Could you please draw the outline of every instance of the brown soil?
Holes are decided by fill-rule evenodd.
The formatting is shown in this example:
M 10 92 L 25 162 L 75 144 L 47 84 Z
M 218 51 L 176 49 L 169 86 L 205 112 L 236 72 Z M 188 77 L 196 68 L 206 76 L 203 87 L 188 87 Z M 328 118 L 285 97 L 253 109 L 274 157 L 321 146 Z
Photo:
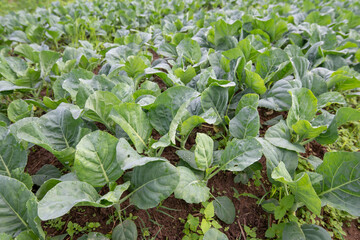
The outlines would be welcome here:
M 343 230 L 347 233 L 347 237 L 346 235 L 345 238 L 347 240 L 359 240 L 360 238 L 360 224 L 357 219 L 355 219 L 350 222 L 350 227 L 349 227 L 344 224 Z
M 41 167 L 47 164 L 49 164 L 53 165 L 58 168 L 61 169 L 64 167 L 60 161 L 58 161 L 56 157 L 51 153 L 45 149 L 41 147 L 37 146 L 35 146 L 30 149 L 30 151 L 28 155 L 28 161 L 25 170 L 25 172 L 29 173 L 30 175 L 34 175 Z
M 162 92 L 166 90 L 167 88 L 166 84 L 165 84 L 161 78 L 156 75 L 153 75 L 153 77 L 152 81 L 158 84 L 158 85 Z
M 320 144 L 314 140 L 314 141 L 311 142 L 305 145 L 305 148 L 306 152 L 301 154 L 302 156 L 307 158 L 308 157 L 311 155 L 313 155 L 321 159 L 323 159 L 324 155 L 327 151 L 327 148 L 324 146 Z
M 287 112 L 276 112 L 276 111 L 260 107 L 259 106 L 258 110 L 260 118 L 260 125 L 261 125 L 259 133 L 260 137 L 263 137 L 268 128 L 272 126 L 268 125 L 263 124 L 265 123 L 265 122 L 274 118 L 280 115 L 282 115 L 285 120 L 287 116 Z
M 100 65 L 96 66 L 93 70 L 93 72 L 95 75 L 99 75 L 98 74 L 102 66 Z

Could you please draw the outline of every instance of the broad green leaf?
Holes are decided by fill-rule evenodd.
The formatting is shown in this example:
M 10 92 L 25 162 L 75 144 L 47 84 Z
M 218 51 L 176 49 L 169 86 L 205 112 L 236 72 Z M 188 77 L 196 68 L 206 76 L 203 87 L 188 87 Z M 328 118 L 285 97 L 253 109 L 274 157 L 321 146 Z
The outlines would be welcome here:
M 218 86 L 211 86 L 201 93 L 201 103 L 202 107 L 205 112 L 212 108 L 216 113 L 217 117 L 217 121 L 218 123 L 222 122 L 223 117 L 224 117 L 228 102 L 228 90 L 229 89 Z
M 190 117 L 189 118 L 182 122 L 181 127 L 180 135 L 186 136 L 190 134 L 193 129 L 199 125 L 205 122 L 205 121 L 202 117 L 195 115 L 194 115 Z
M 305 22 L 314 23 L 319 24 L 317 25 L 325 26 L 330 24 L 331 22 L 331 16 L 328 14 L 322 14 L 318 11 L 314 11 L 310 13 L 309 13 L 305 19 Z
M 75 151 L 75 147 L 82 137 L 84 135 L 90 130 L 84 127 L 84 123 L 80 117 L 81 110 L 77 106 L 61 103 L 58 108 L 47 113 L 39 118 L 25 118 L 13 124 L 17 128 L 15 133 L 18 138 L 25 141 L 33 143 L 42 147 L 53 153 L 64 165 L 68 165 L 72 163 Z
M 304 120 L 311 121 L 314 117 L 317 111 L 317 100 L 316 98 L 311 91 L 311 90 L 305 88 L 301 88 L 299 89 L 294 89 L 290 91 L 290 92 L 292 96 L 292 105 L 289 111 L 288 116 L 286 122 L 290 129 L 291 128 L 293 124 L 294 124 L 300 120 Z
M 46 164 L 37 171 L 35 175 L 32 175 L 32 179 L 35 185 L 41 186 L 43 183 L 52 178 L 60 178 L 62 174 L 61 174 L 60 170 L 53 165 L 49 164 Z
M 179 174 L 176 168 L 171 164 L 167 162 L 158 161 L 160 162 L 150 162 L 145 165 L 137 167 L 134 169 L 131 175 L 132 191 L 132 195 L 130 199 L 130 203 L 135 205 L 141 209 L 146 209 L 151 208 L 157 206 L 160 202 L 168 197 L 173 193 L 177 186 L 179 182 Z
M 105 205 L 100 202 L 100 197 L 94 187 L 89 184 L 85 182 L 77 181 L 67 181 L 65 182 L 61 182 L 51 189 L 47 193 L 44 197 L 39 203 L 38 208 L 38 215 L 42 221 L 53 219 L 60 217 L 66 214 L 72 207 L 77 206 L 83 206 L 104 207 L 111 206 L 108 201 Z
M 319 135 L 315 140 L 321 144 L 329 144 L 333 143 L 337 140 L 338 136 L 337 128 L 347 122 L 352 121 L 359 121 L 360 119 L 360 110 L 347 107 L 342 107 L 344 108 L 341 108 L 337 111 L 335 116 L 332 120 L 326 132 Z
M 291 101 L 291 96 L 288 91 L 293 88 L 293 87 L 289 81 L 285 80 L 280 80 L 276 82 L 275 82 L 273 86 L 268 90 L 266 92 L 259 101 L 259 106 L 264 107 L 278 111 L 285 111 L 290 109 L 292 100 Z
M 265 134 L 265 139 L 275 146 L 289 150 L 303 153 L 305 151 L 304 147 L 299 144 L 291 142 L 291 135 L 290 130 L 286 124 L 284 120 L 280 120 L 278 123 L 268 129 Z
M 210 190 L 206 185 L 206 181 L 203 180 L 198 178 L 193 172 L 193 171 L 186 167 L 180 166 L 177 167 L 177 168 L 180 178 L 179 177 L 179 182 L 174 192 L 176 198 L 185 200 L 188 203 L 199 203 L 207 201 L 210 196 Z
M 218 218 L 227 224 L 231 224 L 234 222 L 235 218 L 236 210 L 235 212 L 235 207 L 232 201 L 226 196 L 222 196 L 220 197 L 216 197 L 214 201 L 213 202 L 215 213 Z
M 39 52 L 37 51 L 29 45 L 27 44 L 19 44 L 14 48 L 14 52 L 15 52 L 21 55 L 35 63 L 39 63 L 40 59 L 39 58 Z
M 256 109 L 250 106 L 245 106 L 247 107 L 242 108 L 236 116 L 230 121 L 229 126 L 230 134 L 235 137 L 241 139 L 247 138 L 250 137 L 256 137 L 259 131 L 260 127 L 260 120 L 258 112 Z
M 254 72 L 247 70 L 245 70 L 246 74 L 245 83 L 246 85 L 257 93 L 260 94 L 264 94 L 266 91 L 265 83 L 263 79 L 260 76 L 260 75 Z
M 187 109 L 193 98 L 191 98 L 187 100 L 181 105 L 176 114 L 171 122 L 168 135 L 170 139 L 173 144 L 176 144 L 176 131 L 181 124 L 183 120 L 188 118 L 190 115 L 189 111 Z
M 116 158 L 116 148 L 118 141 L 118 139 L 108 133 L 101 131 L 95 131 L 84 136 L 76 147 L 75 159 L 74 164 L 74 169 L 79 180 L 86 182 L 96 187 L 102 187 L 106 184 L 118 180 L 123 173 Z
M 313 127 L 310 122 L 309 122 L 306 120 L 299 120 L 299 121 L 292 125 L 292 128 L 298 136 L 298 142 L 300 142 L 306 139 L 310 139 L 314 138 L 318 136 L 327 129 L 327 126 L 319 126 Z
M 170 88 L 157 97 L 155 101 L 149 110 L 149 116 L 151 125 L 162 135 L 164 135 L 169 132 L 170 125 L 181 105 L 189 99 L 195 97 L 199 95 L 199 93 L 192 89 L 184 86 L 176 86 Z
M 273 50 L 268 50 L 258 56 L 256 62 L 256 71 L 260 76 L 263 80 L 264 79 L 268 78 L 270 74 L 277 71 L 281 63 L 282 63 L 289 60 L 287 55 L 283 50 L 279 49 L 275 49 Z
M 296 200 L 305 204 L 310 211 L 317 215 L 320 215 L 321 207 L 321 201 L 315 191 L 312 185 L 308 174 L 303 172 L 297 175 L 294 180 L 292 178 L 286 169 L 284 162 L 280 162 L 278 166 L 273 170 L 271 177 L 275 180 L 283 183 L 288 185 L 295 196 Z
M 30 228 L 29 223 L 33 219 L 28 219 L 26 203 L 30 200 L 36 200 L 34 195 L 24 184 L 17 180 L 9 177 L 0 175 L 0 209 L 2 209 L 0 215 L 0 232 L 9 234 L 14 235 L 19 232 Z
M 127 219 L 121 223 L 117 226 L 115 227 L 112 233 L 112 239 L 117 240 L 136 240 L 138 237 L 137 227 L 133 221 L 129 219 Z
M 260 138 L 256 139 L 261 143 L 263 150 L 264 155 L 266 158 L 266 164 L 268 179 L 269 177 L 270 182 L 274 183 L 274 181 L 271 177 L 271 174 L 274 168 L 276 168 L 280 162 L 284 163 L 287 170 L 291 176 L 293 176 L 297 167 L 298 167 L 298 156 L 296 152 L 281 148 L 279 148 L 275 146 L 268 141 L 264 139 Z
M 248 93 L 250 94 L 244 94 L 246 95 L 242 96 L 236 108 L 235 114 L 238 114 L 239 111 L 245 107 L 252 107 L 256 109 L 257 109 L 259 101 L 259 95 L 255 94 L 254 94 Z
M 305 236 L 305 239 L 308 240 L 318 239 L 319 240 L 331 240 L 331 237 L 329 233 L 323 228 L 319 226 L 312 224 L 303 224 L 301 227 L 302 230 Z
M 322 94 L 317 98 L 318 102 L 318 108 L 321 108 L 326 107 L 332 104 L 333 103 L 342 104 L 346 104 L 346 102 L 343 95 L 341 93 L 337 92 L 327 92 Z
M 21 99 L 17 99 L 17 100 L 11 102 L 8 107 L 7 111 L 8 117 L 12 122 L 16 122 L 23 118 L 30 117 L 33 111 L 33 106 L 31 103 L 30 105 L 25 102 L 25 101 Z
M 355 216 L 360 216 L 360 194 L 358 190 L 360 185 L 360 153 L 356 152 L 330 152 L 325 154 L 323 162 L 320 166 L 317 167 L 316 172 L 323 176 L 323 181 L 315 187 L 320 197 L 323 202 L 334 207 L 348 212 Z
M 299 223 L 293 222 L 287 222 L 283 230 L 282 235 L 283 236 L 282 239 L 284 240 L 291 236 L 291 238 L 299 240 L 306 240 L 305 236 L 302 230 L 298 224 Z
M 61 56 L 59 53 L 51 51 L 41 51 L 39 56 L 40 62 L 41 71 L 41 75 L 43 78 L 49 74 L 51 69 L 60 57 Z
M 141 57 L 137 56 L 129 56 L 127 59 L 126 64 L 125 62 L 124 70 L 127 72 L 128 76 L 134 78 L 144 73 L 144 70 L 148 67 L 144 62 Z
M 201 133 L 197 133 L 195 141 L 196 141 L 195 154 L 195 161 L 197 166 L 200 170 L 204 171 L 210 167 L 212 163 L 213 159 L 213 147 L 214 143 L 211 137 L 210 137 L 206 134 Z
M 9 94 L 16 90 L 27 91 L 31 91 L 32 89 L 33 88 L 22 86 L 18 86 L 13 83 L 12 83 L 8 81 L 0 81 L 0 93 L 3 95 Z
M 302 83 L 302 87 L 310 87 L 305 82 L 306 75 L 308 74 L 308 71 L 310 63 L 305 57 L 295 57 L 291 59 L 292 66 L 293 64 L 295 78 Z
M 85 116 L 95 121 L 100 122 L 106 125 L 107 126 L 111 126 L 111 120 L 109 115 L 114 106 L 118 106 L 121 102 L 113 93 L 106 91 L 97 91 L 90 95 L 86 101 L 84 111 L 84 116 Z
M 0 175 L 4 175 L 10 177 L 12 177 L 12 171 L 16 169 L 24 170 L 27 163 L 27 153 L 25 149 L 18 143 L 14 136 L 10 133 L 6 133 L 2 137 L 0 133 Z
M 192 66 L 188 66 L 186 70 L 184 71 L 183 69 L 179 68 L 174 71 L 175 75 L 180 78 L 180 79 L 184 84 L 188 84 L 196 75 L 196 71 L 195 70 Z
M 37 240 L 40 238 L 42 240 L 46 239 L 45 233 L 43 229 L 42 229 L 40 217 L 39 219 L 38 214 L 38 201 L 36 198 L 32 198 L 26 202 L 27 214 L 28 222 L 30 229 L 34 232 L 36 236 L 36 240 Z
M 17 99 L 17 100 L 11 102 L 8 107 L 7 112 L 9 119 L 13 122 L 15 122 L 26 117 L 30 117 L 33 111 L 33 106 L 31 103 L 30 105 L 25 102 L 25 101 L 21 99 Z
M 228 240 L 227 236 L 225 234 L 214 228 L 210 228 L 204 235 L 203 240 Z
M 138 152 L 141 153 L 147 148 L 147 144 L 151 134 L 152 128 L 149 120 L 146 113 L 142 109 L 140 105 L 133 103 L 124 103 L 113 107 L 113 110 L 111 111 L 110 118 L 122 128 L 128 135 L 134 144 Z
M 243 170 L 260 159 L 262 155 L 262 147 L 258 141 L 254 138 L 247 139 L 238 140 L 240 139 L 234 139 L 228 143 L 224 151 L 221 156 L 220 165 L 222 169 L 232 171 L 241 171 Z
M 187 61 L 192 64 L 198 63 L 200 60 L 202 55 L 201 52 L 199 44 L 195 41 L 187 38 L 183 40 L 177 45 L 176 50 L 179 56 L 180 57 L 184 57 L 186 61 Z
M 162 158 L 152 157 L 143 157 L 136 152 L 124 138 L 120 138 L 116 147 L 116 157 L 119 165 L 122 170 L 125 171 L 133 168 L 138 166 L 142 166 L 148 163 L 148 162 L 157 161 L 164 161 L 166 160 Z

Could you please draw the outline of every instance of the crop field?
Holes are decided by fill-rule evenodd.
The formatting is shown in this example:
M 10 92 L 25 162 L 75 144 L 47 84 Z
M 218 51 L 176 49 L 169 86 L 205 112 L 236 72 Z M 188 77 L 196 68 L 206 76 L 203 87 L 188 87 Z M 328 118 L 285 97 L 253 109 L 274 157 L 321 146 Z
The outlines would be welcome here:
M 360 1 L 354 0 L 255 1 L 227 0 L 116 0 L 0 1 L 0 240 L 106 240 L 166 239 L 173 240 L 245 240 L 272 239 L 295 240 L 360 240 Z

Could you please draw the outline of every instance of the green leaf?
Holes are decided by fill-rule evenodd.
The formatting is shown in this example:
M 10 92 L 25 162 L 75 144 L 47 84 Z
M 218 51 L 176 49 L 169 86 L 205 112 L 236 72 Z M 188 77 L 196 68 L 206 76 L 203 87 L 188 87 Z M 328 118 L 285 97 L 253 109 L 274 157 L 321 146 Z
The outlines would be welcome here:
M 355 216 L 360 216 L 360 194 L 358 190 L 360 183 L 360 152 L 327 152 L 324 157 L 323 163 L 317 167 L 316 172 L 323 176 L 323 181 L 319 184 L 314 186 L 323 202 L 334 207 L 348 212 Z
M 120 167 L 117 161 L 116 156 L 116 147 L 118 143 L 118 139 L 111 135 L 105 132 L 101 131 L 97 131 L 90 133 L 83 137 L 76 147 L 75 159 L 74 164 L 74 169 L 79 180 L 86 182 L 96 187 L 103 187 L 106 183 L 114 182 L 119 179 L 123 172 Z
M 71 164 L 73 160 L 75 151 L 75 147 L 85 133 L 86 134 L 89 130 L 84 127 L 84 123 L 80 117 L 81 110 L 77 106 L 61 103 L 58 108 L 47 113 L 39 118 L 25 118 L 13 124 L 14 129 L 17 128 L 14 134 L 19 138 L 25 141 L 33 143 L 42 147 L 51 152 L 65 165 Z
M 9 234 L 14 235 L 19 232 L 30 228 L 29 223 L 33 219 L 28 219 L 26 203 L 30 200 L 36 200 L 34 195 L 24 184 L 17 180 L 12 178 L 0 175 L 0 209 L 2 209 L 0 215 L 0 232 Z
M 117 226 L 115 227 L 112 233 L 112 239 L 119 240 L 136 240 L 138 236 L 138 234 L 137 229 L 135 224 L 132 220 L 128 219 L 127 219 L 121 223 Z
M 326 132 L 319 135 L 315 140 L 321 144 L 329 144 L 333 143 L 337 140 L 338 136 L 337 128 L 347 122 L 352 121 L 359 121 L 360 119 L 360 110 L 355 109 L 349 107 L 345 107 L 338 109 L 335 116 L 332 120 Z
M 188 84 L 196 75 L 196 71 L 195 70 L 192 66 L 188 66 L 185 72 L 183 69 L 179 68 L 174 71 L 175 75 L 180 78 L 180 79 L 184 84 Z
M 319 24 L 317 25 L 325 26 L 331 24 L 331 16 L 327 14 L 325 15 L 319 13 L 321 12 L 317 11 L 312 11 L 314 12 L 309 13 L 305 19 L 305 22 L 314 23 Z
M 236 116 L 230 121 L 229 126 L 230 134 L 235 137 L 241 139 L 247 138 L 250 137 L 256 137 L 259 132 L 260 126 L 260 120 L 258 112 L 255 108 L 246 106 L 247 107 L 242 108 Z
M 60 170 L 53 165 L 49 164 L 46 164 L 37 171 L 35 175 L 32 175 L 32 179 L 35 185 L 41 186 L 43 183 L 52 178 L 59 178 L 61 177 L 61 173 Z
M 149 120 L 146 113 L 142 109 L 140 105 L 133 103 L 124 103 L 113 107 L 113 110 L 111 111 L 110 118 L 122 128 L 128 135 L 134 144 L 138 152 L 142 153 L 144 149 L 147 149 L 147 145 L 151 134 L 152 128 Z
M 107 126 L 111 126 L 111 124 L 110 113 L 114 106 L 118 106 L 121 102 L 113 93 L 106 91 L 97 91 L 90 95 L 86 101 L 84 111 L 85 111 L 84 116 L 89 118 L 95 121 L 100 122 L 106 125 Z
M 252 107 L 256 109 L 257 109 L 259 101 L 259 95 L 255 94 L 253 94 L 249 93 L 242 96 L 236 108 L 235 114 L 238 114 L 239 111 L 245 107 Z
M 149 110 L 149 116 L 151 125 L 162 135 L 164 135 L 169 132 L 170 125 L 181 105 L 189 99 L 195 97 L 199 95 L 199 93 L 192 89 L 184 86 L 176 86 L 170 88 L 157 97 L 155 101 Z
M 214 144 L 212 138 L 210 137 L 206 134 L 201 133 L 197 133 L 195 141 L 196 141 L 195 154 L 195 161 L 197 166 L 200 170 L 204 171 L 210 167 L 212 163 L 213 159 L 213 146 Z
M 228 90 L 229 89 L 218 86 L 210 86 L 202 92 L 201 97 L 201 105 L 204 111 L 205 112 L 211 109 L 215 110 L 217 117 L 217 121 L 218 123 L 222 122 L 223 117 L 224 117 L 228 102 Z
M 254 138 L 250 138 L 248 139 L 244 139 L 240 140 L 238 139 L 234 139 L 228 143 L 224 151 L 221 156 L 220 165 L 222 169 L 232 171 L 241 171 L 260 159 L 262 155 L 262 148 L 259 142 Z
M 148 67 L 144 62 L 141 57 L 137 56 L 129 56 L 125 64 L 124 69 L 127 73 L 129 77 L 135 78 L 140 75 L 144 73 L 144 70 Z
M 203 240 L 228 240 L 227 236 L 225 234 L 214 228 L 210 228 L 204 235 Z
M 296 200 L 305 204 L 310 211 L 317 215 L 320 215 L 321 207 L 321 201 L 315 191 L 312 185 L 308 174 L 303 172 L 297 175 L 294 180 L 292 178 L 286 169 L 284 163 L 280 162 L 278 166 L 273 171 L 271 177 L 276 180 L 283 183 L 288 185 L 295 196 Z
M 235 207 L 232 201 L 226 196 L 222 196 L 220 197 L 216 197 L 214 201 L 213 202 L 215 213 L 218 218 L 227 224 L 231 224 L 234 222 L 235 218 L 236 210 L 235 212 Z
M 166 161 L 165 159 L 156 157 L 143 157 L 136 152 L 124 138 L 120 138 L 116 147 L 116 157 L 119 165 L 122 170 L 125 171 L 133 168 L 138 166 L 142 166 L 149 162 L 158 161 Z
M 293 151 L 304 153 L 305 151 L 304 147 L 299 144 L 293 143 L 291 141 L 291 135 L 290 130 L 286 124 L 284 120 L 280 120 L 278 123 L 268 129 L 265 134 L 265 139 L 271 143 L 272 144 L 278 147 Z
M 275 146 L 268 141 L 264 139 L 260 138 L 258 138 L 258 140 L 261 144 L 263 149 L 264 156 L 266 157 L 266 162 L 267 174 L 269 179 L 272 183 L 275 181 L 271 178 L 271 174 L 274 168 L 276 168 L 280 162 L 284 163 L 287 170 L 290 174 L 292 176 L 293 176 L 298 165 L 298 156 L 296 152 L 281 148 L 279 148 Z
M 282 63 L 289 60 L 288 56 L 287 55 L 283 50 L 279 49 L 276 49 L 272 50 L 268 50 L 258 56 L 256 60 L 256 73 L 258 73 L 262 79 L 266 79 L 272 74 L 270 73 L 276 72 L 281 64 Z M 280 79 L 286 76 L 287 75 L 283 75 Z
M 331 240 L 331 237 L 329 233 L 323 228 L 319 226 L 311 224 L 305 224 L 301 226 L 301 228 L 307 240 L 319 239 L 320 240 Z
M 285 225 L 285 226 L 282 233 L 282 239 L 284 240 L 291 236 L 291 238 L 299 240 L 306 240 L 305 236 L 302 230 L 299 226 L 298 223 L 294 222 L 287 222 Z
M 302 141 L 306 139 L 310 139 L 314 138 L 318 136 L 327 129 L 327 126 L 321 126 L 313 127 L 310 122 L 309 122 L 306 120 L 299 120 L 299 121 L 292 125 L 292 128 L 298 136 L 298 142 Z
M 176 134 L 178 127 L 182 122 L 182 121 L 190 116 L 190 114 L 188 110 L 187 109 L 193 99 L 194 98 L 191 98 L 187 100 L 181 105 L 176 114 L 171 122 L 168 135 L 170 139 L 173 144 L 176 144 Z
M 77 181 L 67 181 L 65 182 L 61 182 L 47 192 L 43 199 L 39 202 L 38 209 L 38 215 L 41 220 L 44 221 L 57 218 L 62 216 L 66 214 L 72 207 L 77 206 L 83 206 L 106 207 L 96 201 L 100 198 L 94 187 L 89 184 L 85 182 Z
M 326 107 L 332 104 L 332 103 L 343 104 L 343 105 L 347 103 L 346 102 L 343 95 L 341 93 L 337 92 L 327 92 L 322 94 L 317 98 L 318 102 L 318 108 L 321 108 Z
M 178 166 L 177 168 L 180 178 L 179 177 L 179 182 L 174 192 L 176 198 L 185 200 L 188 203 L 199 203 L 207 201 L 209 197 L 210 190 L 206 185 L 206 181 L 203 180 L 198 178 L 193 172 L 193 171 L 188 168 L 182 166 Z
M 17 141 L 13 135 L 9 133 L 7 133 L 4 135 L 0 134 L 0 175 L 9 176 L 7 177 L 12 177 L 12 173 L 11 172 L 16 169 L 24 170 L 27 163 L 27 152 L 23 148 Z
M 39 56 L 40 62 L 41 71 L 41 75 L 43 78 L 49 74 L 51 69 L 53 66 L 57 61 L 60 58 L 61 54 L 51 51 L 41 51 Z
M 186 61 L 187 61 L 192 64 L 198 63 L 200 60 L 202 55 L 201 52 L 199 44 L 194 40 L 188 38 L 183 40 L 177 45 L 176 49 L 179 56 L 180 57 L 184 57 Z
M 39 52 L 37 51 L 29 45 L 27 44 L 19 44 L 14 48 L 14 52 L 15 52 L 28 59 L 35 63 L 39 63 L 40 59 L 39 58 Z
M 316 98 L 311 91 L 311 90 L 305 88 L 302 88 L 298 89 L 294 89 L 289 92 L 292 96 L 292 105 L 289 111 L 288 116 L 286 121 L 289 128 L 291 128 L 293 124 L 294 124 L 300 120 L 306 120 L 310 122 L 314 117 L 317 111 L 317 100 Z
M 256 73 L 245 69 L 246 75 L 245 83 L 246 85 L 257 93 L 259 94 L 263 94 L 267 91 L 264 80 L 260 77 L 260 75 Z
M 275 82 L 273 86 L 268 90 L 266 92 L 259 101 L 259 106 L 264 107 L 278 111 L 285 111 L 290 109 L 291 105 L 291 96 L 288 91 L 293 88 L 293 87 L 289 81 L 285 80 L 280 80 L 276 82 Z
M 160 202 L 168 197 L 173 193 L 179 182 L 179 174 L 176 168 L 171 164 L 167 162 L 160 161 L 158 162 L 150 162 L 143 166 L 136 167 L 133 171 L 131 175 L 132 190 L 132 195 L 130 199 L 130 203 L 135 205 L 141 209 L 146 209 L 151 208 L 157 206 Z

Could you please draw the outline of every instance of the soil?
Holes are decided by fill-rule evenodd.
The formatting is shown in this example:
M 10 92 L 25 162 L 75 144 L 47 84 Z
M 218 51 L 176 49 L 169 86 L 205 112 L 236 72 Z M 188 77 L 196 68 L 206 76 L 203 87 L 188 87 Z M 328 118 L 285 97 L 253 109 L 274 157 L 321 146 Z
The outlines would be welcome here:
M 50 152 L 43 148 L 38 146 L 35 146 L 30 149 L 30 151 L 28 155 L 28 161 L 25 170 L 25 172 L 29 173 L 30 175 L 34 175 L 40 168 L 47 164 L 49 164 L 53 165 L 58 168 L 61 169 L 64 167 L 60 161 L 58 161 L 56 157 Z
M 350 222 L 350 226 L 349 227 L 344 224 L 343 230 L 347 233 L 347 237 L 346 235 L 345 238 L 347 240 L 359 240 L 360 238 L 360 224 L 357 219 L 355 219 Z
M 308 157 L 311 155 L 313 155 L 321 159 L 323 159 L 324 155 L 327 151 L 327 148 L 324 146 L 320 144 L 314 140 L 314 141 L 311 142 L 305 145 L 305 148 L 306 152 L 301 154 L 302 156 L 307 158 Z
M 265 122 L 274 118 L 280 115 L 282 115 L 283 119 L 286 119 L 287 115 L 287 112 L 279 112 L 272 110 L 260 107 L 259 106 L 258 111 L 260 118 L 260 122 L 261 128 L 260 126 L 259 136 L 262 137 L 263 137 L 268 128 L 272 126 L 270 125 L 265 125 Z

